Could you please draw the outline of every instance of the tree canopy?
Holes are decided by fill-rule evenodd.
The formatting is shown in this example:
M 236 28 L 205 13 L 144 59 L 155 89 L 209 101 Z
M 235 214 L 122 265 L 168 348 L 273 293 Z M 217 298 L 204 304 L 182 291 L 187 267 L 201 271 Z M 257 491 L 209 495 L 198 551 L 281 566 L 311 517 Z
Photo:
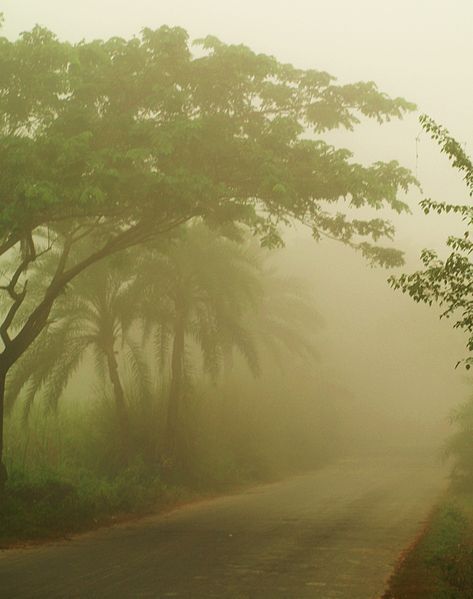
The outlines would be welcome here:
M 366 167 L 351 162 L 351 153 L 307 136 L 307 132 L 320 133 L 340 126 L 352 129 L 362 115 L 382 121 L 399 116 L 413 106 L 402 99 L 390 99 L 371 82 L 339 86 L 327 72 L 300 70 L 242 46 L 228 46 L 211 37 L 198 41 L 195 55 L 186 32 L 179 28 L 145 29 L 139 37 L 69 44 L 61 42 L 50 32 L 38 27 L 14 42 L 0 39 L 0 157 L 3 172 L 0 184 L 0 247 L 5 249 L 40 226 L 53 226 L 69 218 L 107 218 L 107 229 L 132 227 L 142 234 L 200 215 L 210 219 L 237 219 L 250 225 L 269 244 L 278 243 L 277 225 L 293 217 L 308 222 L 316 233 L 327 233 L 348 242 L 358 235 L 375 239 L 392 233 L 391 227 L 381 220 L 349 222 L 329 209 L 342 198 L 357 207 L 386 205 L 399 211 L 405 208 L 396 195 L 413 181 L 410 174 L 394 162 Z

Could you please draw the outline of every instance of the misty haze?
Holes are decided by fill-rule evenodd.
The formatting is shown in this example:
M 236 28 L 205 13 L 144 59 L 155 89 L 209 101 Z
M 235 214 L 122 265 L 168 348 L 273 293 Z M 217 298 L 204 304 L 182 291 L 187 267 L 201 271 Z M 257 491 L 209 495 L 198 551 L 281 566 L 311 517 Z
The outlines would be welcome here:
M 473 5 L 465 0 L 448 5 L 438 0 L 384 4 L 373 0 L 310 2 L 152 0 L 84 2 L 2 0 L 0 12 L 0 599 L 96 597 L 424 599 L 473 597 L 473 241 L 472 84 L 471 73 Z

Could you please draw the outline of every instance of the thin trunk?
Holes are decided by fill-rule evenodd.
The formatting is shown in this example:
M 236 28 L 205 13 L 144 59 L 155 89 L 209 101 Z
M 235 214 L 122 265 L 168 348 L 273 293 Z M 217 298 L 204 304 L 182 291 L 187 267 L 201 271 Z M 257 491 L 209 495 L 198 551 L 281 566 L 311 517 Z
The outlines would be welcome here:
M 0 368 L 0 497 L 4 490 L 7 479 L 7 472 L 6 467 L 4 463 L 3 457 L 4 441 L 4 412 L 5 390 L 5 385 L 7 370 Z
M 35 319 L 31 319 L 29 327 L 24 326 L 20 334 L 14 339 L 8 343 L 0 356 L 0 495 L 3 493 L 8 476 L 7 470 L 4 461 L 4 429 L 5 407 L 5 396 L 6 378 L 9 370 L 34 342 L 43 330 L 45 326 L 51 310 L 52 302 L 43 301 L 40 306 L 35 311 Z
M 167 450 L 171 458 L 176 458 L 178 447 L 178 439 L 179 429 L 180 411 L 183 393 L 184 377 L 185 326 L 183 318 L 179 317 L 176 322 L 174 334 L 171 364 L 171 379 L 168 403 L 166 438 L 166 442 Z
M 129 424 L 128 411 L 124 392 L 118 370 L 118 365 L 113 347 L 112 345 L 107 351 L 107 360 L 109 376 L 113 387 L 115 403 L 116 407 L 121 440 L 121 452 L 123 460 L 128 462 L 129 454 Z

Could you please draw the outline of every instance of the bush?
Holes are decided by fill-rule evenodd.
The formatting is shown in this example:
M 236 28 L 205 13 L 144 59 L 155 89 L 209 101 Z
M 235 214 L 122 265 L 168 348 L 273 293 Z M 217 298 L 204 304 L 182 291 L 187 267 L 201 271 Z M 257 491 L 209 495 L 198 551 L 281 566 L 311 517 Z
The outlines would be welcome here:
M 453 433 L 448 440 L 445 449 L 445 455 L 453 460 L 453 466 L 451 476 L 454 489 L 460 491 L 473 491 L 473 397 L 472 397 L 453 411 L 451 417 L 451 421 L 455 429 Z
M 174 503 L 188 496 L 184 491 L 169 486 L 163 483 L 158 476 L 151 474 L 142 465 L 138 464 L 124 470 L 120 475 L 112 478 L 100 478 L 84 470 L 77 477 L 75 484 L 46 472 L 27 475 L 23 473 L 14 473 L 10 478 L 0 506 L 0 540 L 5 544 L 12 540 L 44 538 L 81 530 L 109 522 L 121 514 L 143 514 L 158 507 Z

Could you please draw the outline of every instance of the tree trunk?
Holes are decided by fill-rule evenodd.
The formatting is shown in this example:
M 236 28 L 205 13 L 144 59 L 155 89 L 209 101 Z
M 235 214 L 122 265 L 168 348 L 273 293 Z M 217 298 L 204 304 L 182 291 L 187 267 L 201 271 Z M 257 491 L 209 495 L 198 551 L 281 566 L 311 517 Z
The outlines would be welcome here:
M 4 441 L 4 413 L 5 391 L 6 371 L 0 368 L 0 498 L 3 493 L 7 480 L 7 472 L 6 467 L 4 463 L 3 457 Z
M 14 338 L 5 342 L 18 309 L 22 305 L 21 292 L 13 303 L 12 307 L 6 317 L 0 325 L 2 341 L 6 344 L 5 350 L 0 355 L 0 492 L 4 488 L 7 477 L 7 473 L 3 460 L 4 395 L 5 391 L 5 380 L 9 369 L 25 352 L 43 331 L 55 300 L 71 281 L 89 267 L 107 257 L 148 240 L 151 235 L 163 234 L 179 226 L 191 218 L 189 217 L 170 222 L 159 229 L 153 229 L 153 224 L 149 221 L 140 222 L 106 241 L 101 248 L 67 270 L 65 268 L 72 242 L 65 248 L 59 261 L 57 273 L 51 280 L 43 298 L 32 311 Z M 120 404 L 120 415 L 121 427 L 126 422 L 122 429 L 128 434 L 128 426 L 126 406 L 117 368 L 115 368 L 116 376 L 112 382 L 115 392 L 115 398 Z M 7 251 L 21 241 L 20 237 L 12 235 L 0 247 L 0 256 L 4 255 Z M 109 366 L 116 362 L 114 356 Z M 14 292 L 17 281 L 13 286 Z
M 117 413 L 118 422 L 120 434 L 121 454 L 122 459 L 127 462 L 129 458 L 129 416 L 126 402 L 125 395 L 118 371 L 118 365 L 113 347 L 112 345 L 107 351 L 107 360 L 109 376 L 113 387 L 114 397 Z
M 185 329 L 183 318 L 178 318 L 175 326 L 173 344 L 171 364 L 171 379 L 168 403 L 166 437 L 166 445 L 168 454 L 171 459 L 177 458 L 180 412 L 181 404 L 183 394 L 184 374 Z
M 32 313 L 18 335 L 12 340 L 6 343 L 3 337 L 5 347 L 3 351 L 0 355 L 0 495 L 3 493 L 8 476 L 7 470 L 3 459 L 4 447 L 4 426 L 5 404 L 5 394 L 6 380 L 9 370 L 34 342 L 44 329 L 52 307 L 53 299 L 44 299 L 36 309 Z

